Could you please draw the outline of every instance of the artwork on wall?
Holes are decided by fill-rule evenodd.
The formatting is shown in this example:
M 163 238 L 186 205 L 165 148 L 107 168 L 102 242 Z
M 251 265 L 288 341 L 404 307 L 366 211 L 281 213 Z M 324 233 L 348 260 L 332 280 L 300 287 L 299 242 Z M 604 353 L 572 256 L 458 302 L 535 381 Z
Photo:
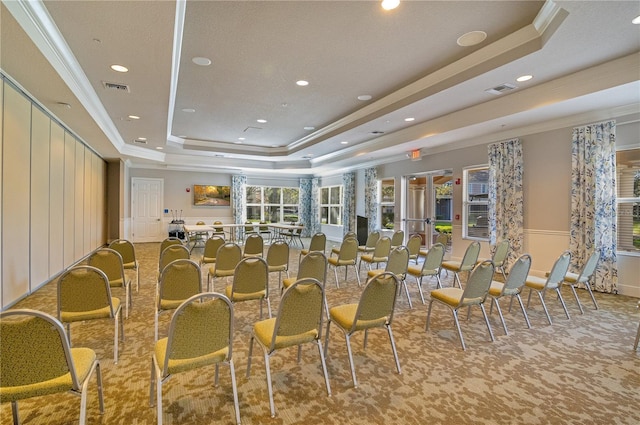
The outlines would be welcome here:
M 194 185 L 194 206 L 230 206 L 231 202 L 231 186 L 199 185 Z

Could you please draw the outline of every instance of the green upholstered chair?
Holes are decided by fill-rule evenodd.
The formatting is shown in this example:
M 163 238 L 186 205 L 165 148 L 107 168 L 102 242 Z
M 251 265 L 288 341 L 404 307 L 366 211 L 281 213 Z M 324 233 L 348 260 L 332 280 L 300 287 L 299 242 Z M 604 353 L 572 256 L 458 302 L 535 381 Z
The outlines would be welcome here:
M 391 247 L 393 248 L 404 245 L 404 236 L 405 234 L 403 230 L 397 230 L 392 234 L 391 241 Z
M 217 251 L 225 242 L 224 238 L 217 236 L 211 236 L 205 243 L 203 254 L 200 260 L 200 265 L 201 267 L 206 264 L 212 264 L 216 262 Z
M 304 256 L 311 252 L 316 251 L 322 252 L 324 255 L 326 251 L 326 236 L 323 232 L 318 232 L 312 236 L 309 247 L 308 249 L 301 249 L 299 256 L 299 263 Z
M 377 243 L 380 238 L 380 231 L 374 231 L 369 233 L 366 240 L 364 245 L 358 246 L 358 251 L 360 254 L 365 253 L 370 253 L 374 251 Z
M 132 242 L 128 240 L 124 239 L 119 239 L 112 241 L 108 247 L 116 251 L 121 255 L 123 263 L 124 270 L 134 270 L 136 274 L 136 292 L 140 291 L 139 290 L 139 273 L 140 269 L 138 260 L 136 259 L 135 248 Z
M 220 364 L 228 364 L 230 369 L 236 423 L 240 425 L 240 417 L 234 365 L 232 356 L 233 326 L 234 321 L 232 304 L 224 295 L 216 293 L 200 293 L 189 298 L 179 305 L 172 317 L 167 337 L 156 342 L 152 356 L 150 390 L 150 406 L 154 407 L 154 388 L 157 407 L 157 425 L 162 425 L 163 419 L 162 394 L 162 384 L 175 374 L 201 368 L 210 365 L 215 365 L 215 384 L 218 385 L 218 372 Z M 204 391 L 212 391 L 208 385 Z
M 416 234 L 412 234 L 409 238 L 406 245 L 409 252 L 409 260 L 415 262 L 413 263 L 418 264 L 418 260 L 420 255 L 420 250 L 422 243 L 422 239 L 420 235 Z
M 527 276 L 529 272 L 531 264 L 531 256 L 527 254 L 523 254 L 516 261 L 511 268 L 508 276 L 505 282 L 492 281 L 489 291 L 489 295 L 491 298 L 491 307 L 495 304 L 498 311 L 505 334 L 508 334 L 507 327 L 499 304 L 499 300 L 504 297 L 510 297 L 512 302 L 514 296 L 518 301 L 528 328 L 531 328 L 527 313 L 520 295 L 525 284 Z
M 213 229 L 212 236 L 218 236 L 224 239 L 226 239 L 226 235 L 222 221 L 217 220 L 213 222 Z
M 162 251 L 159 260 L 158 278 L 159 278 L 164 268 L 170 263 L 176 260 L 181 259 L 190 259 L 190 254 L 189 249 L 185 246 L 181 244 L 173 244 L 175 245 L 170 245 Z
M 269 224 L 265 221 L 260 221 L 259 223 L 258 230 L 258 234 L 268 241 L 268 243 L 271 243 L 273 236 L 272 232 L 268 225 Z
M 158 341 L 158 323 L 160 314 L 166 311 L 177 309 L 185 300 L 198 293 L 202 292 L 201 267 L 192 260 L 186 259 L 178 259 L 168 264 L 163 270 L 158 285 L 158 290 L 156 296 L 154 322 L 154 341 Z
M 360 285 L 360 279 L 357 267 L 356 268 L 358 240 L 355 238 L 350 237 L 343 240 L 343 241 L 338 252 L 338 256 L 328 258 L 328 264 L 333 268 L 336 282 L 336 287 L 339 287 L 337 272 L 337 267 L 345 267 L 345 283 L 347 279 L 348 267 L 352 265 L 356 276 L 359 287 Z
M 544 298 L 546 291 L 551 290 L 555 291 L 560 301 L 568 320 L 570 316 L 560 290 L 571 260 L 571 252 L 565 251 L 559 256 L 551 270 L 546 277 L 532 276 L 527 276 L 525 285 L 529 290 L 527 309 L 529 306 L 532 293 L 535 291 L 539 297 L 549 323 L 551 326 L 552 322 Z
M 491 261 L 494 263 L 495 271 L 501 273 L 504 283 L 508 279 L 504 268 L 506 264 L 507 259 L 510 248 L 510 243 L 506 239 L 499 242 L 491 247 L 492 253 Z M 476 264 L 480 263 L 484 260 L 477 260 Z
M 495 268 L 490 260 L 486 260 L 477 266 L 471 273 L 464 289 L 452 287 L 435 289 L 431 291 L 426 325 L 425 329 L 428 330 L 430 325 L 430 317 L 434 301 L 445 305 L 451 309 L 458 334 L 463 350 L 466 349 L 458 318 L 458 310 L 465 307 L 469 308 L 470 314 L 470 307 L 475 305 L 480 306 L 490 335 L 491 341 L 494 341 L 494 336 L 484 306 L 492 280 Z
M 424 277 L 431 277 L 435 276 L 437 280 L 437 288 L 441 288 L 442 286 L 440 278 L 441 266 L 444 257 L 445 247 L 440 243 L 436 243 L 428 251 L 421 266 L 408 266 L 407 273 L 415 277 L 423 305 L 425 304 L 425 302 L 422 287 L 422 282 Z
M 378 267 L 380 263 L 386 263 L 388 260 L 389 254 L 391 250 L 391 238 L 384 236 L 379 238 L 376 244 L 374 251 L 370 253 L 360 255 L 360 258 L 358 266 L 358 271 L 360 270 L 363 262 L 367 263 L 368 270 L 372 270 L 372 264 L 376 262 L 376 267 Z
M 108 279 L 104 272 L 94 267 L 88 266 L 76 266 L 62 273 L 57 282 L 57 317 L 66 327 L 68 340 L 71 346 L 71 323 L 91 320 L 110 319 L 114 321 L 114 363 L 118 363 L 118 346 L 119 336 L 124 341 L 124 329 L 123 325 L 121 303 L 120 298 L 112 297 Z
M 262 237 L 257 232 L 252 234 L 248 235 L 245 241 L 243 255 L 244 258 L 249 257 L 263 257 L 264 249 L 264 241 Z
M 350 340 L 351 336 L 358 331 L 365 331 L 364 348 L 366 348 L 368 331 L 375 328 L 385 328 L 389 336 L 397 371 L 400 375 L 401 369 L 391 328 L 399 285 L 399 281 L 393 273 L 386 272 L 375 276 L 368 281 L 361 295 L 358 303 L 341 305 L 333 307 L 329 310 L 330 314 L 325 339 L 325 354 L 328 349 L 330 326 L 332 322 L 344 333 L 354 387 L 358 387 Z
M 454 287 L 456 282 L 461 289 L 462 286 L 459 274 L 463 272 L 471 273 L 477 262 L 480 250 L 480 242 L 474 241 L 468 245 L 462 260 L 461 261 L 449 260 L 442 262 L 442 268 L 448 271 L 454 272 Z
M 176 237 L 168 237 L 163 240 L 160 245 L 159 258 L 162 254 L 162 253 L 168 246 L 173 245 L 181 245 L 183 244 L 182 240 Z
M 104 413 L 104 406 L 100 365 L 95 352 L 88 348 L 71 348 L 62 324 L 52 316 L 35 310 L 19 309 L 0 312 L 0 398 L 0 403 L 11 402 L 14 425 L 19 425 L 18 400 L 58 393 L 68 392 L 80 396 L 80 410 L 79 425 L 85 425 L 86 419 L 87 394 L 89 382 L 95 371 L 97 385 L 100 414 Z
M 438 234 L 436 238 L 435 243 L 441 243 L 445 248 L 445 253 L 446 253 L 449 247 L 450 237 L 447 233 L 442 232 Z M 424 249 L 425 250 L 421 249 L 419 255 L 423 257 L 427 255 L 428 250 Z
M 299 265 L 297 276 L 294 278 L 285 278 L 282 282 L 283 286 L 282 290 L 285 290 L 299 280 L 306 278 L 312 278 L 320 282 L 326 292 L 326 279 L 328 263 L 327 258 L 321 251 L 312 251 L 303 257 Z M 328 305 L 325 299 L 325 307 L 326 317 L 329 318 Z
M 409 250 L 404 246 L 399 246 L 392 249 L 389 255 L 388 260 L 384 269 L 380 269 L 368 270 L 367 275 L 368 279 L 384 272 L 389 272 L 394 274 L 398 279 L 402 288 L 404 288 L 410 308 L 412 308 L 412 303 L 406 283 L 406 278 L 409 261 Z
M 342 243 L 343 242 L 348 238 L 353 238 L 357 239 L 357 235 L 355 232 L 351 231 L 348 232 L 343 235 Z M 336 255 L 336 256 L 339 255 L 340 249 L 340 247 L 333 247 L 330 254 L 331 256 Z
M 232 303 L 242 302 L 256 300 L 260 301 L 260 319 L 262 319 L 263 313 L 263 301 L 266 300 L 269 317 L 272 317 L 271 307 L 269 298 L 268 271 L 268 264 L 264 259 L 257 257 L 249 257 L 241 260 L 235 268 L 233 276 L 233 282 L 225 287 L 225 293 Z
M 563 284 L 569 286 L 571 289 L 575 298 L 582 315 L 584 313 L 583 309 L 575 289 L 581 285 L 588 290 L 590 296 L 596 310 L 598 309 L 598 305 L 593 294 L 590 281 L 593 274 L 596 270 L 600 254 L 596 249 L 589 257 L 583 266 L 579 274 L 571 272 L 567 272 L 564 277 Z
M 132 302 L 131 287 L 131 281 L 125 275 L 122 257 L 117 251 L 109 248 L 103 248 L 94 252 L 88 257 L 87 264 L 97 268 L 104 272 L 108 279 L 111 288 L 123 288 L 125 293 L 125 317 L 128 318 L 129 314 L 129 309 Z
M 269 273 L 273 273 L 278 272 L 278 278 L 279 286 L 282 286 L 282 272 L 285 272 L 287 277 L 289 277 L 289 246 L 284 240 L 277 240 L 270 245 L 267 251 L 266 260 Z
M 269 359 L 272 354 L 278 350 L 294 346 L 298 346 L 298 363 L 301 359 L 301 344 L 315 343 L 318 349 L 326 385 L 327 395 L 331 395 L 330 385 L 321 340 L 322 317 L 324 300 L 324 291 L 320 282 L 311 278 L 304 278 L 291 285 L 282 296 L 278 312 L 276 317 L 260 321 L 254 324 L 252 335 L 250 341 L 246 377 L 250 377 L 251 363 L 254 340 L 262 347 L 264 355 L 271 416 L 275 416 L 275 409 Z
M 216 278 L 221 277 L 229 277 L 234 275 L 235 268 L 242 258 L 242 249 L 238 244 L 231 242 L 227 242 L 219 247 L 214 265 L 209 268 L 207 283 L 207 291 L 213 291 Z

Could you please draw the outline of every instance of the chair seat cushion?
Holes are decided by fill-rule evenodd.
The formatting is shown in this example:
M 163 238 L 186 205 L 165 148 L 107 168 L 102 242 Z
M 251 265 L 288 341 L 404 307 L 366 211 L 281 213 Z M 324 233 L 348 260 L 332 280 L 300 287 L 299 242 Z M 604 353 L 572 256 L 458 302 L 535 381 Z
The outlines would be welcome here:
M 233 276 L 235 272 L 235 269 L 224 270 L 222 269 L 216 269 L 215 265 L 209 268 L 209 275 L 213 276 L 224 277 Z
M 160 309 L 163 310 L 170 310 L 177 309 L 186 299 L 187 298 L 183 299 L 176 299 L 178 300 L 170 299 L 161 299 L 160 302 Z
M 340 250 L 340 248 L 339 247 L 336 247 L 332 248 L 331 252 L 334 254 L 339 254 Z
M 579 282 L 578 281 L 578 277 L 579 279 L 580 275 L 572 272 L 567 272 L 564 278 L 564 281 L 574 284 L 574 283 L 583 283 L 587 281 L 587 279 L 585 278 L 581 278 Z
M 182 372 L 225 361 L 228 355 L 228 346 L 225 347 L 212 353 L 190 358 L 170 358 L 168 362 L 167 373 L 172 374 Z M 165 358 L 167 351 L 168 338 L 162 338 L 156 342 L 154 353 L 161 371 L 164 366 Z
M 296 278 L 284 278 L 282 282 L 283 286 L 286 288 L 290 287 L 294 282 L 295 284 Z
M 497 281 L 492 281 L 491 285 L 489 289 L 489 295 L 496 297 L 501 296 L 504 287 L 504 283 Z
M 202 259 L 202 262 L 203 264 L 210 263 L 208 264 L 217 262 L 216 261 L 216 257 L 208 257 L 204 256 Z
M 133 262 L 124 263 L 123 266 L 124 269 L 137 269 L 138 266 L 137 261 L 131 261 Z
M 332 257 L 328 258 L 328 263 L 334 266 L 340 266 L 355 265 L 355 259 L 345 260 L 340 260 L 339 257 Z
M 234 292 L 232 297 L 232 285 L 228 285 L 225 290 L 226 296 L 232 300 L 230 301 L 242 301 L 260 299 L 266 297 L 266 290 L 256 291 L 258 292 L 248 293 Z
M 282 271 L 286 271 L 287 269 L 287 265 L 285 264 L 281 265 L 269 265 L 268 267 L 268 271 L 271 272 Z
M 74 322 L 94 319 L 105 318 L 111 318 L 111 311 L 108 305 L 102 308 L 94 310 L 86 311 L 60 311 L 60 318 L 63 323 Z M 120 308 L 121 302 L 119 298 L 112 297 L 111 301 L 114 313 Z
M 330 314 L 331 320 L 347 331 L 351 331 L 357 310 L 359 304 L 346 304 L 330 308 Z M 376 327 L 384 326 L 388 321 L 388 317 L 383 317 L 372 320 L 359 320 L 356 324 L 355 330 L 361 330 Z
M 376 275 L 384 273 L 386 271 L 383 269 L 376 269 L 372 270 L 369 270 L 367 273 L 368 278 L 370 278 L 376 276 Z
M 276 339 L 274 349 L 277 349 L 291 346 L 298 345 L 316 340 L 318 336 L 317 330 L 315 329 L 299 334 L 287 336 L 281 335 L 276 336 Z M 254 324 L 254 334 L 263 346 L 270 348 L 276 323 L 276 318 L 269 319 L 263 320 Z
M 456 272 L 461 271 L 461 263 L 462 262 L 458 261 L 448 260 L 450 261 L 443 261 L 441 266 L 445 269 Z
M 547 279 L 536 276 L 527 276 L 525 285 L 528 287 L 538 290 L 540 290 L 544 289 L 547 283 Z
M 452 307 L 456 307 L 460 302 L 464 291 L 459 288 L 448 287 L 450 288 L 442 288 L 434 290 L 430 293 L 431 298 L 442 302 Z

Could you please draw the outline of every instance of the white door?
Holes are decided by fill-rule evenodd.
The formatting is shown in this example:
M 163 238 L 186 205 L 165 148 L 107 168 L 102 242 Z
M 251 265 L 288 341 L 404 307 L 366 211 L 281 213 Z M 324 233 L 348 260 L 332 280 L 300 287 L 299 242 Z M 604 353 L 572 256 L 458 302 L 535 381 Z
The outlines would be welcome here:
M 131 203 L 132 219 L 132 238 L 133 242 L 155 242 L 163 240 L 167 235 L 167 229 L 162 220 L 163 196 L 163 179 L 137 178 L 132 178 L 132 199 Z

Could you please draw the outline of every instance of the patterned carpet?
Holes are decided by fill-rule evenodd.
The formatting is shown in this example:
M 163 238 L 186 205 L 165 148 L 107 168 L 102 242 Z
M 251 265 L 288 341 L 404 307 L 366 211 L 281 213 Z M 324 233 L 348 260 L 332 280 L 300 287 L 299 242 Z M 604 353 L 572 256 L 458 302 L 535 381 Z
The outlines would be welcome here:
M 533 298 L 529 313 L 533 328 L 528 330 L 518 308 L 505 315 L 510 334 L 505 337 L 496 312 L 490 318 L 497 341 L 491 343 L 479 310 L 474 310 L 469 321 L 461 320 L 467 351 L 461 349 L 448 308 L 434 304 L 431 330 L 424 332 L 427 309 L 420 301 L 413 278 L 408 279 L 414 308 L 409 310 L 406 297 L 399 298 L 393 328 L 403 374 L 397 374 L 387 334 L 382 330 L 371 331 L 366 352 L 362 348 L 363 334 L 357 334 L 352 340 L 359 386 L 353 389 L 343 334 L 332 326 L 327 362 L 333 395 L 327 398 L 316 346 L 305 346 L 301 363 L 297 365 L 295 348 L 276 353 L 271 360 L 277 417 L 270 418 L 262 350 L 255 349 L 251 377 L 245 378 L 251 324 L 258 319 L 257 303 L 237 304 L 234 352 L 242 424 L 640 424 L 640 353 L 631 349 L 640 317 L 635 299 L 618 295 L 596 294 L 601 310 L 594 310 L 585 292 L 578 293 L 586 308 L 582 316 L 568 290 L 565 297 L 572 316 L 568 321 L 554 297 L 549 296 L 547 301 L 554 324 L 549 327 L 539 302 Z M 130 318 L 125 321 L 126 341 L 120 345 L 120 362 L 114 366 L 112 355 L 113 326 L 106 321 L 81 323 L 72 325 L 73 344 L 93 348 L 101 360 L 104 381 L 105 415 L 99 415 L 95 378 L 90 383 L 87 424 L 154 424 L 156 408 L 149 408 L 150 361 L 153 344 L 153 304 L 159 244 L 137 244 L 136 252 L 142 266 L 140 292 L 135 293 Z M 235 424 L 229 369 L 221 366 L 219 387 L 213 387 L 213 368 L 173 376 L 164 384 L 164 424 Z M 20 402 L 20 411 L 23 424 L 77 424 L 80 399 L 71 395 L 53 395 Z M 326 287 L 329 306 L 358 301 L 360 290 L 351 271 L 348 282 L 337 289 L 331 269 Z M 34 308 L 56 315 L 56 286 L 51 282 L 13 308 Z M 0 424 L 12 424 L 10 404 L 0 406 Z M 271 299 L 274 315 L 278 307 L 277 274 L 273 274 Z M 291 251 L 290 274 L 295 277 L 299 251 Z M 163 315 L 160 322 L 160 336 L 165 335 L 171 314 Z M 198 260 L 202 251 L 196 248 L 191 256 Z M 122 291 L 114 290 L 114 296 L 122 297 Z

